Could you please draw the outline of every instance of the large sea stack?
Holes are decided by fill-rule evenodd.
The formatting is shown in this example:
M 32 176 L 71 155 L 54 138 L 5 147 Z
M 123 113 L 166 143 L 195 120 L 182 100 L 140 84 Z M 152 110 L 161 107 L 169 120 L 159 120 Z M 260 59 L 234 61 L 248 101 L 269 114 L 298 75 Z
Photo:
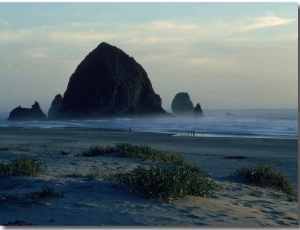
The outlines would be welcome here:
M 76 119 L 115 116 L 161 115 L 166 113 L 161 106 L 161 97 L 155 93 L 146 72 L 140 64 L 121 50 L 113 46 L 102 42 L 99 46 L 86 56 L 84 60 L 80 63 L 75 71 L 71 76 L 60 107 L 52 118 L 61 119 L 76 118 Z
M 21 106 L 17 107 L 10 112 L 9 117 L 7 120 L 11 121 L 18 120 L 45 120 L 46 118 L 46 116 L 41 109 L 38 102 L 35 101 L 31 108 L 22 108 Z

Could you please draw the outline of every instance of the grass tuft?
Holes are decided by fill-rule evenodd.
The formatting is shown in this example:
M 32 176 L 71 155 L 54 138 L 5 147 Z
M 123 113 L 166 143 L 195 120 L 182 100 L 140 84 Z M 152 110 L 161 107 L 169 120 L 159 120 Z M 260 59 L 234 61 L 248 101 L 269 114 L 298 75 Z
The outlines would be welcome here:
M 31 203 L 48 204 L 49 198 L 60 198 L 65 196 L 60 192 L 60 193 L 55 191 L 54 189 L 48 186 L 43 186 L 40 191 L 33 192 L 27 193 L 23 195 L 20 196 L 8 194 L 0 194 L 0 204 L 3 204 L 7 202 L 19 202 L 33 204 Z
M 185 161 L 184 160 L 183 156 L 179 154 L 174 154 L 168 155 L 163 152 L 160 150 L 144 145 L 132 145 L 128 143 L 117 143 L 115 146 L 115 150 L 119 157 L 133 158 L 137 158 L 146 161 L 159 162 L 172 164 L 183 165 Z
M 151 199 L 156 199 L 162 201 L 171 201 L 178 198 L 188 195 L 200 196 L 209 198 L 211 194 L 214 187 L 214 182 L 210 181 L 208 177 L 202 173 L 194 172 L 188 166 L 182 167 L 170 167 L 166 166 L 162 167 L 156 166 L 151 166 L 148 170 L 144 165 L 138 167 L 138 168 L 131 172 L 122 172 L 116 173 L 111 175 L 110 180 L 115 181 L 126 184 L 131 190 Z
M 278 171 L 273 167 L 269 165 L 258 165 L 256 166 L 244 166 L 238 169 L 234 172 L 234 175 L 243 180 L 247 183 L 254 184 L 260 186 L 271 186 L 292 197 L 297 200 L 297 193 L 292 185 L 286 176 L 286 175 L 279 171 Z
M 27 152 L 33 150 L 27 146 L 23 145 L 7 145 L 9 146 L 0 145 L 0 151 L 14 151 Z
M 91 147 L 87 150 L 82 152 L 82 156 L 88 157 L 99 156 L 110 153 L 114 152 L 114 148 L 109 146 L 105 147 L 99 146 L 94 146 L 92 147 Z
M 45 166 L 39 162 L 36 158 L 28 156 L 27 156 L 16 159 L 10 160 L 11 161 L 7 164 L 0 163 L 0 177 L 24 176 L 33 176 L 35 177 L 39 175 L 43 172 L 45 171 Z
M 70 150 L 69 152 L 62 150 L 61 151 L 60 149 L 59 154 L 67 156 L 72 154 L 72 153 Z
M 103 178 L 103 175 L 98 171 L 94 171 L 96 172 L 91 172 L 87 174 L 86 175 L 85 177 L 89 179 L 99 179 Z
M 148 198 L 164 201 L 170 201 L 188 195 L 192 195 L 206 197 L 210 197 L 215 185 L 204 173 L 203 171 L 187 162 L 182 154 L 173 153 L 171 154 L 167 154 L 160 150 L 144 145 L 132 145 L 128 143 L 118 143 L 113 147 L 109 146 L 105 147 L 99 146 L 94 146 L 86 151 L 82 152 L 82 156 L 100 156 L 109 153 L 116 153 L 118 157 L 133 158 L 141 159 L 142 161 L 146 161 L 164 163 L 164 166 L 151 166 L 149 169 L 144 166 L 140 166 L 132 172 L 120 172 L 112 174 L 107 178 L 102 177 L 109 180 L 125 184 L 132 190 Z M 99 172 L 87 174 L 86 178 L 94 179 L 101 178 Z
M 22 198 L 24 201 L 32 203 L 46 203 L 51 198 L 58 198 L 63 197 L 65 196 L 61 193 L 57 192 L 52 188 L 47 186 L 43 186 L 40 191 L 28 193 L 23 195 Z
M 118 157 L 131 158 L 136 158 L 140 159 L 144 161 L 158 162 L 183 166 L 187 166 L 188 165 L 196 170 L 196 167 L 191 166 L 185 160 L 182 154 L 176 153 L 167 154 L 160 150 L 144 145 L 132 145 L 128 143 L 117 143 L 114 147 L 108 146 L 105 147 L 101 146 L 95 146 L 91 147 L 87 150 L 82 152 L 81 155 L 86 157 L 99 156 L 110 153 L 116 153 Z

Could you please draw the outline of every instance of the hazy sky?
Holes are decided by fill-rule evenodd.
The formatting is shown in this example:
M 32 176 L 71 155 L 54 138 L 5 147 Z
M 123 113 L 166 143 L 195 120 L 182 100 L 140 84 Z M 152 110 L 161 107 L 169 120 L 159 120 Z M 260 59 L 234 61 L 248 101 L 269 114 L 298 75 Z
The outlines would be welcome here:
M 35 100 L 39 102 L 43 111 L 47 113 L 54 96 L 65 92 L 70 76 L 86 55 L 104 41 L 121 49 L 144 67 L 152 83 L 155 92 L 161 96 L 164 109 L 169 109 L 176 92 L 188 92 L 195 106 L 199 101 L 203 109 L 276 108 L 298 108 L 298 3 L 201 3 L 75 3 L 1 3 L 0 9 L 0 111 L 9 111 L 17 106 L 30 107 Z

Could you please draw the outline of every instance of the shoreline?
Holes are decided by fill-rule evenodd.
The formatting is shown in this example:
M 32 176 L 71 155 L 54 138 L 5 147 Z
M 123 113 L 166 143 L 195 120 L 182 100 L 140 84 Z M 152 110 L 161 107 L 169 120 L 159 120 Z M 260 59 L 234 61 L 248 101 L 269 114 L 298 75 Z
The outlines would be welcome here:
M 182 226 L 187 227 L 196 226 L 221 227 L 298 227 L 298 202 L 291 202 L 278 191 L 271 188 L 265 188 L 244 184 L 230 179 L 230 174 L 239 166 L 270 162 L 280 170 L 292 176 L 296 188 L 298 184 L 298 140 L 225 138 L 205 137 L 201 138 L 177 137 L 167 134 L 72 128 L 41 129 L 37 128 L 7 128 L 0 127 L 0 146 L 24 146 L 29 148 L 25 151 L 16 149 L 1 151 L 1 161 L 22 156 L 32 156 L 36 157 L 47 166 L 47 171 L 38 177 L 27 177 L 23 176 L 8 178 L 1 178 L 0 189 L 2 193 L 22 195 L 37 190 L 46 185 L 64 193 L 64 197 L 50 199 L 47 205 L 37 204 L 25 204 L 21 202 L 8 202 L 0 205 L 0 212 L 5 214 L 0 216 L 0 225 L 19 223 L 23 225 L 54 226 Z M 130 192 L 122 186 L 115 186 L 110 182 L 100 179 L 87 179 L 84 175 L 97 172 L 113 172 L 120 169 L 132 170 L 142 163 L 138 160 L 131 158 L 121 158 L 110 155 L 95 157 L 86 157 L 76 156 L 77 153 L 96 145 L 112 146 L 118 143 L 130 143 L 134 145 L 147 145 L 167 152 L 179 152 L 183 154 L 186 160 L 198 166 L 212 178 L 221 188 L 213 192 L 212 199 L 193 196 L 187 196 L 169 203 L 162 203 L 158 201 L 146 199 Z M 59 154 L 63 150 L 71 153 L 68 155 Z
M 90 131 L 95 131 L 118 132 L 128 132 L 151 134 L 155 134 L 170 135 L 176 137 L 182 137 L 205 138 L 214 138 L 247 139 L 263 139 L 294 140 L 298 140 L 298 137 L 276 136 L 255 135 L 233 134 L 220 134 L 204 133 L 194 132 L 194 136 L 192 135 L 192 131 L 189 130 L 185 131 L 177 131 L 179 132 L 173 131 L 143 131 L 137 130 L 139 131 L 133 130 L 131 131 L 128 129 L 102 128 L 96 127 L 90 128 L 92 127 L 75 127 L 71 126 L 51 127 L 29 126 L 25 126 L 19 125 L 21 126 L 0 126 L 0 130 L 5 129 L 34 129 L 57 130 L 63 130 L 63 129 Z
M 109 119 L 104 117 L 98 119 L 68 120 L 56 120 L 34 121 L 8 121 L 0 120 L 0 127 L 11 127 L 15 126 L 22 127 L 29 127 L 52 128 L 59 127 L 66 128 L 70 127 L 86 129 L 97 129 L 109 131 L 111 129 L 118 131 L 127 131 L 131 129 L 135 132 L 146 132 L 163 133 L 186 136 L 190 132 L 194 131 L 197 137 L 222 137 L 243 138 L 298 139 L 298 135 L 297 120 L 298 122 L 297 110 L 292 110 L 288 113 L 285 109 L 276 111 L 267 109 L 265 110 L 244 110 L 234 113 L 235 116 L 226 116 L 225 109 L 218 112 L 209 112 L 200 119 L 181 117 L 168 118 L 138 117 L 133 118 L 119 117 L 113 119 Z
M 97 145 L 108 146 L 112 146 L 118 143 L 130 143 L 136 145 L 147 145 L 164 151 L 182 153 L 187 159 L 200 167 L 205 171 L 215 177 L 229 176 L 234 169 L 230 164 L 234 163 L 236 167 L 249 164 L 272 164 L 288 175 L 292 180 L 294 185 L 298 188 L 298 140 L 294 139 L 246 138 L 218 137 L 201 137 L 175 136 L 171 134 L 147 132 L 132 132 L 120 130 L 114 130 L 87 128 L 79 128 L 75 127 L 69 128 L 57 128 L 15 127 L 0 127 L 0 144 L 5 145 L 14 144 L 35 146 L 37 150 L 46 148 L 54 150 L 57 149 L 79 151 Z M 241 156 L 245 159 L 232 159 L 231 161 L 225 158 L 235 156 Z M 223 167 L 219 168 L 218 164 L 223 164 Z

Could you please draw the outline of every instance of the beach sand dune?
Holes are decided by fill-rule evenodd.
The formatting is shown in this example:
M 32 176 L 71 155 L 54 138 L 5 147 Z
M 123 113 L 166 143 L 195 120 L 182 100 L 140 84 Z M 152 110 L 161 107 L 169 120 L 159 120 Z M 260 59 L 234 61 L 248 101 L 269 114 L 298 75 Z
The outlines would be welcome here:
M 17 158 L 23 156 L 33 156 L 37 158 L 47 166 L 46 171 L 38 177 L 21 176 L 9 178 L 0 178 L 0 193 L 19 196 L 39 190 L 44 186 L 48 186 L 63 194 L 63 197 L 51 198 L 44 202 L 38 203 L 27 202 L 19 200 L 6 201 L 0 204 L 0 225 L 27 225 L 50 226 L 54 225 L 75 226 L 179 226 L 234 227 L 257 227 L 261 226 L 270 227 L 298 227 L 298 203 L 289 201 L 280 192 L 270 188 L 264 188 L 247 185 L 231 179 L 230 174 L 238 165 L 254 163 L 273 157 L 273 162 L 277 162 L 282 155 L 282 149 L 287 158 L 281 161 L 290 168 L 284 170 L 292 176 L 297 169 L 297 140 L 267 140 L 245 139 L 203 138 L 174 137 L 170 135 L 147 133 L 134 133 L 114 131 L 69 129 L 43 129 L 3 128 L 0 134 L 2 146 L 27 146 L 31 151 L 21 151 L 13 148 L 0 152 L 1 156 L 0 161 L 5 162 L 10 158 Z M 201 197 L 188 196 L 170 203 L 147 199 L 137 194 L 131 193 L 126 186 L 105 180 L 101 177 L 90 178 L 86 175 L 98 173 L 103 176 L 118 170 L 130 171 L 140 165 L 141 161 L 136 159 L 120 158 L 113 154 L 109 154 L 99 157 L 88 157 L 76 156 L 77 153 L 94 145 L 113 145 L 121 142 L 129 142 L 133 144 L 143 144 L 169 151 L 178 151 L 184 153 L 188 159 L 199 166 L 207 172 L 211 174 L 212 178 L 219 186 L 210 199 Z M 70 151 L 69 155 L 60 154 L 61 150 Z M 242 156 L 246 158 L 229 158 L 228 156 Z

